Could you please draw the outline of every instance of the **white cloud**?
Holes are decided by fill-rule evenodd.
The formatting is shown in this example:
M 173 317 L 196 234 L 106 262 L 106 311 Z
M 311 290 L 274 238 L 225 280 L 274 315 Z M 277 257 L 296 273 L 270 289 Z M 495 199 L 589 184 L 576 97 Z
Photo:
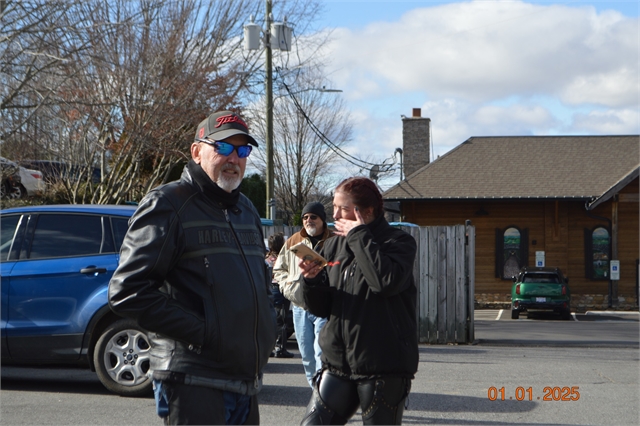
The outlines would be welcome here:
M 561 94 L 561 99 L 565 102 L 572 105 L 589 104 L 596 104 L 613 107 L 621 107 L 633 105 L 638 103 L 639 84 L 638 69 L 620 68 L 607 73 L 584 75 L 576 75 L 573 81 L 566 85 Z
M 532 94 L 563 95 L 567 102 L 603 103 L 611 106 L 628 105 L 637 102 L 638 85 L 628 76 L 638 75 L 638 20 L 610 11 L 598 14 L 592 7 L 575 8 L 555 5 L 533 5 L 518 1 L 500 2 L 473 1 L 416 9 L 405 15 L 397 22 L 371 24 L 360 31 L 337 29 L 328 47 L 335 71 L 332 77 L 338 86 L 348 88 L 344 95 L 351 99 L 381 96 L 385 94 L 419 90 L 437 97 L 454 97 L 479 103 L 514 95 L 528 96 Z M 607 86 L 606 79 L 624 77 L 611 87 Z M 596 85 L 588 92 L 578 90 L 585 84 Z M 624 96 L 628 92 L 637 96 Z
M 611 110 L 605 111 L 593 111 L 587 114 L 581 113 L 575 114 L 572 126 L 572 130 L 576 133 L 581 134 L 637 134 L 640 123 L 640 113 L 638 109 Z
M 499 106 L 482 106 L 476 110 L 471 118 L 473 123 L 479 128 L 484 129 L 485 133 L 489 130 L 494 129 L 490 133 L 495 135 L 499 134 L 504 135 L 523 134 L 528 129 L 539 129 L 557 125 L 556 121 L 547 109 L 538 105 L 529 105 L 517 104 L 505 107 Z
M 353 156 L 371 162 L 381 161 L 391 156 L 397 147 L 402 147 L 402 114 L 409 116 L 413 107 L 421 107 L 423 116 L 431 119 L 433 157 L 441 155 L 473 136 L 545 135 L 552 134 L 640 134 L 639 36 L 639 19 L 628 17 L 614 11 L 597 12 L 592 6 L 570 7 L 565 5 L 533 4 L 515 0 L 511 1 L 473 1 L 416 8 L 394 22 L 374 22 L 359 29 L 338 28 L 333 31 L 331 41 L 323 47 L 328 64 L 325 72 L 333 87 L 340 88 L 353 117 L 354 139 L 345 149 Z M 387 182 L 397 182 L 397 177 L 386 177 Z

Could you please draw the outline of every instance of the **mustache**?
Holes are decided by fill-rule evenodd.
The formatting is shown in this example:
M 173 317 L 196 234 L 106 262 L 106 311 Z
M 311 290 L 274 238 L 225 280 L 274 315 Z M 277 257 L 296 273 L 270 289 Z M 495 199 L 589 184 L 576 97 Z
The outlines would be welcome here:
M 221 171 L 225 171 L 230 169 L 238 173 L 242 172 L 241 171 L 240 167 L 238 165 L 234 164 L 226 164 L 222 167 Z

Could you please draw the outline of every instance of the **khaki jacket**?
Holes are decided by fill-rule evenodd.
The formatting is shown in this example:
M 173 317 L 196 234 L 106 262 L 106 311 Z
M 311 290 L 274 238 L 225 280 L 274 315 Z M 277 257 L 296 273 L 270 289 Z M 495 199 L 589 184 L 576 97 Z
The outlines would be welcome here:
M 327 239 L 335 235 L 327 228 L 325 223 L 325 230 L 320 240 L 314 248 L 304 227 L 298 232 L 291 236 L 284 244 L 279 254 L 273 269 L 274 280 L 278 282 L 280 290 L 284 297 L 303 309 L 307 309 L 302 293 L 301 284 L 303 279 L 299 266 L 298 268 L 299 259 L 289 249 L 293 246 L 301 242 L 317 251 L 322 247 Z

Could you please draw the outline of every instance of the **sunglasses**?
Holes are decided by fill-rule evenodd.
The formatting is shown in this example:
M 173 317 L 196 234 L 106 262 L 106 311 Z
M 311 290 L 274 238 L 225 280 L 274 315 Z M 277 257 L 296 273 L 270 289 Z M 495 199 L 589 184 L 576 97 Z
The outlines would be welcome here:
M 318 219 L 318 216 L 316 215 L 306 215 L 302 217 L 303 222 L 305 220 L 310 220 L 314 221 Z
M 252 146 L 248 145 L 235 146 L 229 143 L 224 142 L 220 141 L 213 141 L 205 139 L 197 139 L 198 142 L 202 142 L 207 144 L 213 146 L 217 153 L 225 156 L 229 156 L 235 149 L 239 158 L 245 158 L 249 156 L 252 150 Z

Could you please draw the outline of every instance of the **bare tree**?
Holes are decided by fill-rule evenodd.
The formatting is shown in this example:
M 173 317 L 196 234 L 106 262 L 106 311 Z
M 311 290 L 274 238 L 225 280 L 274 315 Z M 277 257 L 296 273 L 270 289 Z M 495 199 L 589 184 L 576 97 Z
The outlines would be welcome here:
M 336 183 L 344 177 L 337 171 L 341 158 L 335 152 L 347 144 L 351 137 L 352 129 L 349 115 L 340 94 L 325 92 L 321 83 L 327 81 L 318 76 L 320 71 L 316 70 L 306 75 L 299 75 L 296 81 L 297 89 L 282 83 L 287 89 L 274 99 L 274 190 L 279 213 L 289 222 L 296 222 L 305 204 L 311 201 L 329 202 L 328 196 Z M 264 137 L 266 127 L 262 105 L 258 104 L 253 114 L 259 136 Z M 263 151 L 252 159 L 254 166 L 263 171 L 266 163 Z
M 0 6 L 0 80 L 0 115 L 3 124 L 0 128 L 0 140 L 3 144 L 3 149 L 11 149 L 11 144 L 24 150 L 30 146 L 30 140 L 24 135 L 39 136 L 33 129 L 39 127 L 37 114 L 46 108 L 56 104 L 56 93 L 67 78 L 73 78 L 73 74 L 62 74 L 60 69 L 70 62 L 88 46 L 77 37 L 81 23 L 68 12 L 81 2 L 69 1 L 40 1 L 1 1 Z M 20 136 L 9 140 L 20 131 Z
M 3 32 L 2 82 L 7 84 L 3 93 L 2 118 L 11 125 L 2 130 L 2 150 L 17 159 L 25 156 L 62 161 L 81 166 L 63 182 L 68 202 L 119 203 L 129 199 L 137 200 L 150 189 L 175 175 L 175 169 L 186 161 L 196 125 L 214 109 L 242 109 L 244 91 L 252 87 L 246 83 L 262 66 L 260 54 L 242 51 L 242 25 L 251 15 L 259 16 L 265 2 L 254 0 L 229 0 L 212 2 L 208 0 L 92 0 L 80 1 L 33 0 L 0 3 L 3 23 L 10 22 L 13 26 Z M 283 1 L 279 9 L 308 23 L 318 10 L 317 1 Z M 90 170 L 97 166 L 103 172 L 99 183 L 92 182 Z

